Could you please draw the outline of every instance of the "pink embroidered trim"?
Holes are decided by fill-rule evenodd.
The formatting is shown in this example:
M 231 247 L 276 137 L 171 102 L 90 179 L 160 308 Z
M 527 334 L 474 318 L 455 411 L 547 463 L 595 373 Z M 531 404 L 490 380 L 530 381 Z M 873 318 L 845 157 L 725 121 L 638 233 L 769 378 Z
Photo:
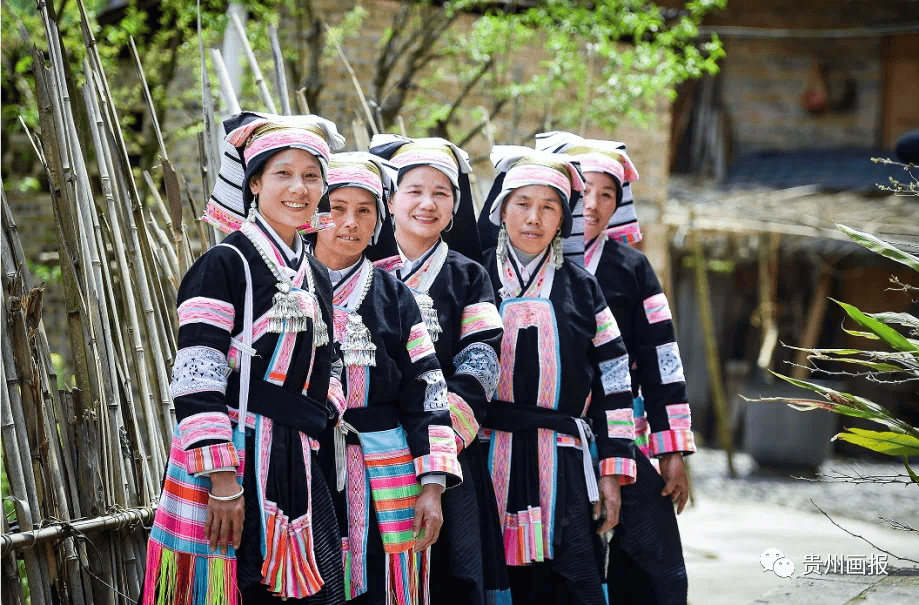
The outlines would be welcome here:
M 503 186 L 503 190 L 510 190 L 532 184 L 549 184 L 555 187 L 565 194 L 566 198 L 571 199 L 571 180 L 568 176 L 551 167 L 531 164 L 525 164 L 512 167 L 507 173 Z
M 629 223 L 610 228 L 606 231 L 608 238 L 632 245 L 642 240 L 642 235 L 638 223 L 633 221 Z
M 400 255 L 389 257 L 373 262 L 374 266 L 388 273 L 392 273 L 403 266 L 403 264 Z
M 415 363 L 422 358 L 426 356 L 434 353 L 434 347 L 424 323 L 421 322 L 412 327 L 407 344 L 407 348 L 411 361 Z
M 482 302 L 465 306 L 463 310 L 461 320 L 461 329 L 460 340 L 464 339 L 476 333 L 492 329 L 497 329 L 502 327 L 501 318 L 495 305 L 489 302 Z
M 468 446 L 477 436 L 479 428 L 479 424 L 476 419 L 473 411 L 463 398 L 453 392 L 448 392 L 447 397 L 449 404 L 452 425 L 457 434 L 457 436 L 464 447 Z
M 253 157 L 263 152 L 282 147 L 291 146 L 305 146 L 309 152 L 328 161 L 330 153 L 329 145 L 322 137 L 309 131 L 297 129 L 298 130 L 286 130 L 264 135 L 253 140 L 251 144 L 245 149 L 244 154 L 247 165 Z
M 692 431 L 687 429 L 673 429 L 671 430 L 658 432 L 650 434 L 650 449 L 653 456 L 676 452 L 695 452 L 696 448 Z
M 239 464 L 239 457 L 235 448 L 232 442 L 217 444 L 187 450 L 186 467 L 190 474 L 194 474 L 206 471 L 225 468 L 236 468 Z
M 200 219 L 216 227 L 225 233 L 229 234 L 240 229 L 244 219 L 244 217 L 228 211 L 224 208 L 220 206 L 212 199 L 208 201 L 204 214 Z
M 691 429 L 691 411 L 688 403 L 666 405 L 665 409 L 667 414 L 669 425 L 671 429 Z
M 335 185 L 354 186 L 360 186 L 368 189 L 375 194 L 378 198 L 382 196 L 383 191 L 380 177 L 368 168 L 355 164 L 342 167 L 337 166 L 329 169 L 328 178 L 328 184 L 330 187 Z
M 643 305 L 647 320 L 651 324 L 672 320 L 672 315 L 666 295 L 662 292 L 645 299 Z
M 637 465 L 635 460 L 628 458 L 619 458 L 613 457 L 600 460 L 600 475 L 605 476 L 616 475 L 620 476 L 620 485 L 629 485 L 635 482 L 637 477 Z
M 347 406 L 346 401 L 341 383 L 339 379 L 333 376 L 330 380 L 327 398 L 334 406 L 337 411 L 339 416 L 343 413 Z
M 193 297 L 183 302 L 178 308 L 178 317 L 180 326 L 196 323 L 204 323 L 228 331 L 232 331 L 234 320 L 234 308 L 231 303 L 217 299 L 204 297 Z
M 624 409 L 606 410 L 608 437 L 613 438 L 623 438 L 631 440 L 635 440 L 636 430 L 635 423 L 633 417 L 633 411 L 630 407 Z
M 577 159 L 581 162 L 582 172 L 605 172 L 613 175 L 620 183 L 637 181 L 639 177 L 634 165 L 625 152 L 616 150 L 605 153 L 589 153 L 577 155 Z M 614 153 L 620 157 L 615 159 L 606 153 Z
M 183 450 L 187 450 L 196 443 L 203 440 L 211 440 L 232 441 L 232 429 L 229 418 L 226 413 L 212 412 L 202 412 L 185 418 L 178 425 L 176 429 L 176 444 Z
M 608 307 L 605 307 L 602 312 L 596 315 L 597 329 L 597 333 L 593 340 L 594 347 L 598 347 L 614 340 L 620 336 L 620 331 L 615 319 Z

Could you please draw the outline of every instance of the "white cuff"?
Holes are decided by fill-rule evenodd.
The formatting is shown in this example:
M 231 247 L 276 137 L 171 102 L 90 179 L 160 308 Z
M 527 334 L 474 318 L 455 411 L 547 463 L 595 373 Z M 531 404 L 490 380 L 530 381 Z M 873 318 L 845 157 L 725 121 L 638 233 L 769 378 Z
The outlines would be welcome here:
M 422 487 L 428 484 L 435 484 L 441 486 L 445 491 L 446 487 L 446 475 L 443 473 L 431 473 L 424 476 L 420 478 L 420 483 Z
M 236 467 L 229 466 L 228 467 L 224 467 L 206 470 L 191 474 L 195 477 L 203 476 L 207 476 L 214 472 L 227 471 L 236 471 Z

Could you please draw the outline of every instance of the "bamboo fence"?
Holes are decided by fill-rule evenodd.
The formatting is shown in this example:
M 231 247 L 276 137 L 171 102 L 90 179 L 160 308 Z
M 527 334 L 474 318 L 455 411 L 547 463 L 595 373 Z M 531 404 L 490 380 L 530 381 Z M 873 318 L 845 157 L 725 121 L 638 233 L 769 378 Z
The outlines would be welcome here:
M 4 190 L 2 208 L 3 337 L 0 370 L 6 381 L 2 391 L 2 450 L 14 514 L 3 516 L 0 540 L 0 586 L 4 604 L 134 604 L 144 577 L 147 529 L 152 523 L 175 420 L 169 385 L 177 343 L 176 293 L 181 277 L 199 253 L 215 243 L 215 233 L 196 219 L 202 210 L 170 163 L 133 39 L 129 46 L 160 148 L 159 178 L 145 171 L 139 184 L 132 171 L 118 115 L 82 0 L 78 0 L 85 53 L 82 63 L 83 84 L 78 91 L 56 25 L 45 3 L 39 2 L 48 51 L 34 50 L 35 95 L 40 117 L 40 134 L 34 134 L 22 123 L 48 179 L 65 297 L 75 383 L 69 386 L 57 373 L 42 321 L 43 287 L 34 283 Z M 207 192 L 219 165 L 213 97 L 200 43 L 204 131 L 199 138 L 202 184 Z M 250 48 L 246 51 L 266 107 L 275 108 Z M 282 63 L 273 70 L 285 113 L 291 110 Z M 215 61 L 225 107 L 237 107 L 231 88 L 225 91 L 220 61 Z M 273 34 L 274 58 L 281 60 Z

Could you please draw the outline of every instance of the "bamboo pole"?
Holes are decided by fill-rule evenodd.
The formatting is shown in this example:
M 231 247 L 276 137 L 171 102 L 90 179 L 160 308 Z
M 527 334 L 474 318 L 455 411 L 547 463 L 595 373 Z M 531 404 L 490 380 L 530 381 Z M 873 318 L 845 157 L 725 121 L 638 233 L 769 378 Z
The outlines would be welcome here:
M 146 426 L 148 439 L 151 446 L 152 463 L 155 468 L 165 468 L 165 445 L 166 441 L 160 431 L 153 408 L 154 401 L 150 389 L 151 380 L 147 373 L 146 353 L 141 337 L 142 329 L 136 310 L 134 285 L 132 279 L 122 279 L 121 284 L 125 301 L 124 308 L 128 313 L 126 329 L 131 338 L 131 342 L 137 386 L 140 391 L 140 401 L 147 418 Z M 111 179 L 106 160 L 98 163 L 103 192 L 109 216 L 113 239 L 112 246 L 120 274 L 127 277 L 131 274 L 125 251 L 124 239 L 121 231 Z M 94 95 L 87 84 L 84 88 L 84 96 L 88 111 L 93 120 L 92 136 L 98 158 L 108 157 L 109 151 L 103 138 L 104 124 Z M 143 476 L 148 498 L 154 498 L 157 492 L 151 470 L 147 465 L 147 448 L 143 440 L 138 437 L 138 447 L 143 458 Z M 130 380 L 126 385 L 126 395 L 130 398 L 131 386 Z M 163 450 L 157 445 L 163 443 Z
M 219 49 L 211 48 L 211 55 L 215 73 L 218 79 L 222 98 L 226 104 L 228 109 L 231 114 L 237 114 L 241 112 L 241 108 L 234 90 L 225 64 L 221 53 Z
M 736 471 L 733 464 L 733 446 L 730 430 L 730 423 L 727 410 L 716 335 L 710 303 L 710 288 L 707 273 L 704 253 L 701 240 L 695 231 L 690 231 L 689 235 L 694 257 L 694 266 L 696 290 L 700 312 L 700 318 L 705 338 L 705 353 L 710 380 L 713 406 L 715 411 L 717 432 L 719 441 L 726 454 L 729 472 L 732 477 L 736 477 Z
M 807 378 L 811 371 L 806 366 L 808 355 L 807 349 L 812 349 L 817 346 L 826 313 L 832 278 L 832 266 L 821 265 L 820 271 L 821 275 L 816 288 L 812 296 L 807 313 L 804 330 L 798 345 L 800 349 L 795 352 L 794 365 L 791 374 L 792 378 L 803 380 Z
M 336 49 L 338 54 L 350 76 L 370 126 L 373 134 L 379 134 L 379 130 L 377 126 L 375 117 L 368 104 L 357 76 L 340 45 L 332 34 L 331 29 L 328 25 L 324 23 L 327 32 Z
M 4 388 L 0 390 L 1 403 L 3 445 L 5 452 L 5 468 L 16 505 L 15 509 L 20 528 L 34 528 L 36 524 L 34 515 L 40 515 L 33 478 L 24 470 L 29 467 L 23 464 L 20 455 L 28 450 L 28 444 L 23 451 L 21 431 L 16 428 L 24 426 L 24 420 L 15 418 L 12 409 L 12 400 L 16 395 L 13 361 L 8 338 L 4 338 L 0 360 L 5 380 Z M 31 593 L 31 602 L 35 605 L 50 604 L 50 593 L 45 590 L 46 577 L 37 553 L 32 552 L 24 556 L 26 572 L 30 587 L 37 587 Z M 7 311 L 5 303 L 1 309 L 3 325 L 7 325 Z
M 773 368 L 774 351 L 778 343 L 777 309 L 778 305 L 777 295 L 780 235 L 773 233 L 760 235 L 758 276 L 759 282 L 758 290 L 759 294 L 759 315 L 762 331 L 762 343 L 757 362 L 758 367 L 768 376 L 766 372 Z
M 150 506 L 134 508 L 103 515 L 92 519 L 79 520 L 67 523 L 59 522 L 39 529 L 0 536 L 0 555 L 4 555 L 13 550 L 27 551 L 42 543 L 59 540 L 63 537 L 83 534 L 88 536 L 111 530 L 128 528 L 145 525 L 152 523 L 156 508 L 155 504 Z
M 231 12 L 230 17 L 240 39 L 256 84 L 260 91 L 264 103 L 270 113 L 276 114 L 277 110 L 259 66 L 251 46 L 246 35 L 245 29 L 236 12 Z
M 301 88 L 297 90 L 297 96 L 298 106 L 301 114 L 306 115 L 310 115 L 310 108 L 305 95 L 305 88 Z
M 215 120 L 213 96 L 207 69 L 201 18 L 201 7 L 200 0 L 196 2 L 201 84 L 203 131 L 203 143 L 199 143 L 199 150 L 201 161 L 202 187 L 205 192 L 211 191 L 213 187 L 210 177 L 210 167 L 219 168 L 219 146 L 214 134 Z
M 288 85 L 286 75 L 283 57 L 278 38 L 278 34 L 274 24 L 269 24 L 268 29 L 273 58 L 277 87 L 281 105 L 281 110 L 284 115 L 291 115 L 291 110 Z

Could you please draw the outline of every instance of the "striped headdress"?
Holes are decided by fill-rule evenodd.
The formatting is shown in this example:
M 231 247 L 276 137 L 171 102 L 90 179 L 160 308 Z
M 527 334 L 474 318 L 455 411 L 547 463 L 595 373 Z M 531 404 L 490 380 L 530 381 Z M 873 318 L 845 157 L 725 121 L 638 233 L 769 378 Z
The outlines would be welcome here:
M 625 146 L 622 142 L 593 139 L 586 139 L 568 132 L 555 131 L 536 134 L 536 148 L 545 151 L 574 156 L 580 161 L 583 172 L 602 172 L 610 175 L 617 182 L 617 206 L 608 224 L 607 235 L 612 238 L 633 245 L 642 239 L 635 208 L 634 200 L 630 183 L 639 179 L 639 175 L 633 163 L 627 154 Z
M 390 195 L 395 189 L 395 168 L 383 159 L 365 152 L 349 152 L 330 155 L 328 170 L 328 189 L 329 193 L 337 189 L 347 187 L 355 187 L 364 189 L 374 194 L 377 202 L 377 220 L 371 240 L 371 244 L 377 243 L 386 214 L 386 203 Z M 329 212 L 328 203 L 325 199 L 320 205 L 320 212 Z
M 249 180 L 262 169 L 269 158 L 279 152 L 291 148 L 302 149 L 314 155 L 319 161 L 325 182 L 327 177 L 329 156 L 344 147 L 345 140 L 338 132 L 334 123 L 321 117 L 312 115 L 289 116 L 243 112 L 224 121 L 223 125 L 225 133 L 222 148 L 221 165 L 214 188 L 202 219 L 227 233 L 237 230 L 245 219 L 254 196 L 249 187 Z
M 558 193 L 562 201 L 563 217 L 561 228 L 564 256 L 583 266 L 584 242 L 583 200 L 581 194 L 585 187 L 579 163 L 575 158 L 557 154 L 552 154 L 521 146 L 494 146 L 491 157 L 496 169 L 496 177 L 479 218 L 479 232 L 484 246 L 494 246 L 497 240 L 498 227 L 501 222 L 502 205 L 513 190 L 528 185 L 543 185 L 551 187 Z
M 423 138 L 415 139 L 393 134 L 378 134 L 371 139 L 370 153 L 389 160 L 398 170 L 397 182 L 410 170 L 424 166 L 436 168 L 446 175 L 454 188 L 453 226 L 442 232 L 441 236 L 451 249 L 481 263 L 481 246 L 475 225 L 476 219 L 469 177 L 471 170 L 468 153 L 443 138 Z M 398 253 L 392 229 L 384 229 L 379 244 L 368 250 L 368 257 L 374 260 L 390 257 Z M 386 216 L 391 225 L 391 217 Z

